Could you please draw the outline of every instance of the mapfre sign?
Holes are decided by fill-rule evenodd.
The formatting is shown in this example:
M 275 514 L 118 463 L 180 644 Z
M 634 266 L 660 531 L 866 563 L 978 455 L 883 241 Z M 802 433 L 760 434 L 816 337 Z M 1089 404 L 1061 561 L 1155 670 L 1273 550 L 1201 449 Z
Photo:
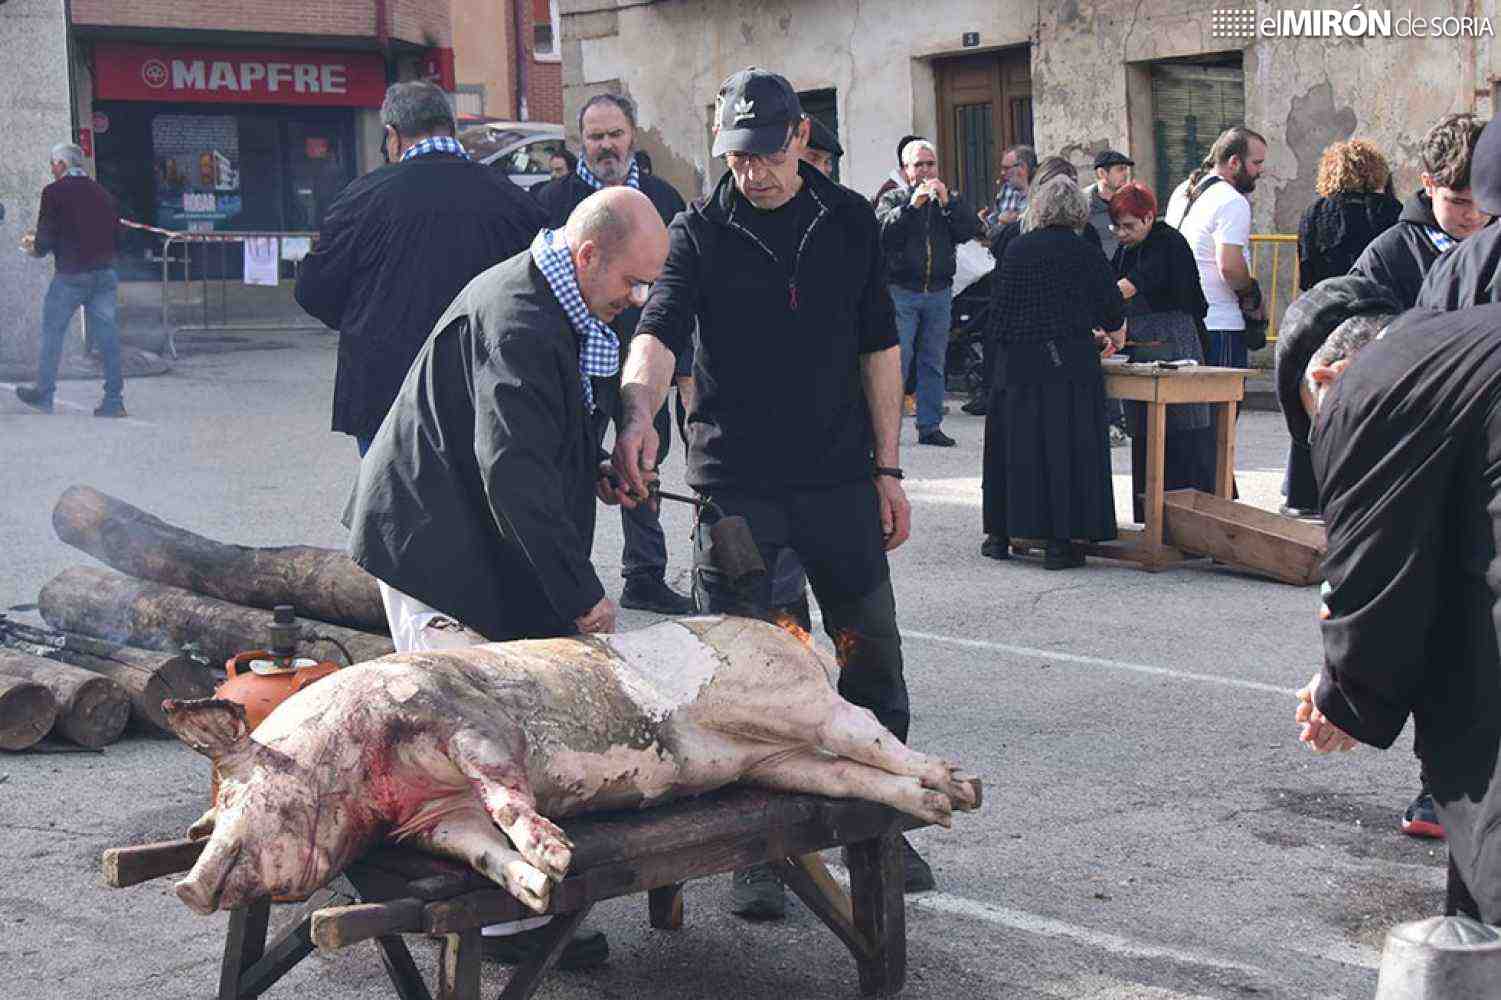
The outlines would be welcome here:
M 219 50 L 110 43 L 98 43 L 94 50 L 94 75 L 98 100 L 280 104 L 316 106 L 380 106 L 386 87 L 386 66 L 379 54 L 354 52 Z

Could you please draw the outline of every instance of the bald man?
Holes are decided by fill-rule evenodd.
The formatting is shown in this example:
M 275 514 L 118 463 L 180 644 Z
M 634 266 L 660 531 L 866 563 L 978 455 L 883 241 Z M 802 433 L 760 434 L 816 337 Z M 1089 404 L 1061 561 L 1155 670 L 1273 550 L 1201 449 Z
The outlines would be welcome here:
M 614 186 L 580 202 L 562 230 L 542 229 L 529 249 L 479 274 L 458 295 L 428 336 L 362 463 L 351 512 L 351 555 L 378 580 L 397 651 L 425 651 L 486 642 L 614 631 L 616 611 L 590 562 L 597 496 L 608 503 L 634 503 L 600 474 L 598 443 L 602 417 L 593 398 L 591 377 L 608 377 L 619 368 L 619 342 L 607 323 L 624 310 L 642 305 L 667 256 L 667 231 L 651 202 L 635 189 Z M 543 947 L 539 918 L 485 929 L 484 955 L 514 965 Z M 559 964 L 578 969 L 601 963 L 609 952 L 602 933 L 577 932 Z

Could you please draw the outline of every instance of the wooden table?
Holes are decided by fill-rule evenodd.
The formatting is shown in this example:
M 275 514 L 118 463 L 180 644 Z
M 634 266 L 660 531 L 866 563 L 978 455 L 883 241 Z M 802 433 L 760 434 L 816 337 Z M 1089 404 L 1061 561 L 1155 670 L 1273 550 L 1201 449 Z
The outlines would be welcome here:
M 734 786 L 711 794 L 638 812 L 593 814 L 560 824 L 575 846 L 572 871 L 551 893 L 548 947 L 513 973 L 500 1000 L 531 998 L 594 902 L 646 891 L 651 927 L 676 930 L 683 920 L 683 882 L 770 861 L 790 888 L 850 950 L 857 965 L 862 996 L 892 996 L 904 986 L 906 951 L 901 832 L 925 825 L 919 820 L 872 802 L 782 794 Z M 398 996 L 406 1000 L 479 1000 L 481 926 L 534 915 L 506 892 L 468 867 L 404 848 L 385 846 L 370 852 L 342 873 L 355 905 L 344 905 L 326 888 L 305 903 L 280 936 L 268 946 L 269 898 L 231 911 L 217 1000 L 247 1000 L 263 993 L 316 948 L 334 949 L 373 939 Z M 208 840 L 186 840 L 106 850 L 103 863 L 107 884 L 118 888 L 190 869 Z M 401 935 L 410 934 L 442 937 L 437 994 L 430 994 Z M 847 845 L 850 881 L 848 894 L 831 878 L 815 851 Z M 980 782 L 972 780 L 978 808 Z
M 1104 365 L 1105 389 L 1107 397 L 1146 404 L 1146 465 L 1144 509 L 1145 524 L 1141 530 L 1120 528 L 1118 541 L 1081 546 L 1089 554 L 1137 562 L 1144 570 L 1155 571 L 1192 557 L 1163 542 L 1164 483 L 1163 479 L 1167 405 L 1206 402 L 1213 409 L 1216 444 L 1215 496 L 1230 498 L 1234 489 L 1236 408 L 1244 393 L 1244 380 L 1255 372 L 1250 370 L 1204 366 L 1189 366 L 1175 370 L 1161 368 L 1154 364 Z

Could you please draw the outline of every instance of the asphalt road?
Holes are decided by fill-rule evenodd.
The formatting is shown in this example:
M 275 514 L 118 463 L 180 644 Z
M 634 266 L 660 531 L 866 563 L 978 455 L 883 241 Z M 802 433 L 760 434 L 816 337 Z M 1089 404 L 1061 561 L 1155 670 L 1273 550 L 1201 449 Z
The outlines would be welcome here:
M 892 559 L 914 712 L 913 745 L 957 759 L 987 782 L 985 809 L 913 838 L 937 869 L 940 891 L 909 899 L 909 998 L 1371 998 L 1382 938 L 1392 923 L 1441 912 L 1444 850 L 1399 834 L 1397 815 L 1415 790 L 1416 765 L 1406 736 L 1392 749 L 1316 759 L 1295 742 L 1293 692 L 1319 664 L 1315 593 L 1200 564 L 1154 576 L 1107 562 L 1057 574 L 1030 562 L 995 563 L 978 555 L 981 421 L 955 410 L 945 423 L 958 448 L 915 447 L 910 422 L 904 430 L 915 535 Z M 87 559 L 52 536 L 50 507 L 68 484 L 87 483 L 191 529 L 241 544 L 343 543 L 338 519 L 356 464 L 353 443 L 327 431 L 334 341 L 325 335 L 258 335 L 260 349 L 188 355 L 171 375 L 127 384 L 128 421 L 96 421 L 97 383 L 64 382 L 56 416 L 34 415 L 0 387 L 6 473 L 0 515 L 0 603 L 29 603 L 52 573 Z M 97 754 L 0 754 L 0 997 L 19 1000 L 104 996 L 148 1000 L 212 996 L 226 916 L 194 916 L 162 880 L 124 891 L 102 888 L 98 864 L 103 848 L 179 836 L 207 802 L 207 762 L 173 742 L 133 738 Z M 779 925 L 750 925 L 726 914 L 727 879 L 692 883 L 682 932 L 651 932 L 643 899 L 603 904 L 595 921 L 611 935 L 612 959 L 602 972 L 556 974 L 538 995 L 549 998 L 784 998 L 857 996 L 854 966 L 838 942 L 800 905 Z M 346 998 L 391 995 L 371 946 L 310 959 L 268 996 Z M 1286 438 L 1278 415 L 1250 412 L 1240 421 L 1240 489 L 1249 501 L 1274 510 Z M 602 514 L 594 554 L 607 587 L 619 591 L 619 517 Z M 667 508 L 672 580 L 686 578 L 688 514 Z M 1116 450 L 1117 507 L 1125 509 L 1127 452 Z M 665 479 L 681 488 L 681 448 L 675 448 Z M 487 967 L 485 993 L 492 996 L 507 973 Z M 431 973 L 433 949 L 414 939 L 419 962 Z M 646 625 L 651 616 L 627 612 L 626 627 Z

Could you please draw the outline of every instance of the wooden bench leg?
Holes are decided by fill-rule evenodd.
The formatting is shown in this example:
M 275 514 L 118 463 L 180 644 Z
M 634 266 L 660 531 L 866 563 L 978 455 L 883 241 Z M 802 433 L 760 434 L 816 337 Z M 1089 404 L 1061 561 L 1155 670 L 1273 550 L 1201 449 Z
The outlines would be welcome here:
M 277 940 L 264 950 L 263 956 L 246 968 L 239 980 L 239 996 L 247 1000 L 260 996 L 315 949 L 311 939 L 312 914 L 342 896 L 335 891 L 324 889 L 317 892 L 297 911 Z
M 537 930 L 543 934 L 545 943 L 540 952 L 516 968 L 505 988 L 500 995 L 499 1000 L 530 1000 L 540 985 L 541 981 L 555 965 L 576 931 L 592 908 L 592 903 L 572 913 L 555 916 L 551 922 Z
M 266 897 L 257 900 L 245 907 L 231 910 L 221 968 L 218 1000 L 242 1000 L 241 979 L 246 970 L 257 963 L 264 954 L 271 901 Z
M 650 926 L 656 929 L 676 930 L 681 929 L 683 922 L 683 882 L 648 890 L 648 902 Z
M 446 935 L 442 946 L 439 963 L 439 1000 L 478 1000 L 480 975 L 480 928 L 474 927 L 463 931 Z
M 382 963 L 401 1000 L 431 1000 L 431 996 L 403 939 L 397 934 L 377 937 L 376 942 L 381 954 Z
M 834 932 L 852 953 L 858 963 L 870 960 L 876 956 L 876 946 L 856 927 L 850 898 L 828 872 L 819 855 L 811 854 L 782 860 L 772 863 L 785 883 L 830 930 Z
M 857 958 L 861 991 L 863 996 L 892 996 L 900 991 L 905 981 L 906 942 L 903 859 L 900 836 L 892 834 L 877 839 L 853 843 L 848 846 L 852 904 L 855 928 L 873 947 L 873 954 L 866 958 Z

